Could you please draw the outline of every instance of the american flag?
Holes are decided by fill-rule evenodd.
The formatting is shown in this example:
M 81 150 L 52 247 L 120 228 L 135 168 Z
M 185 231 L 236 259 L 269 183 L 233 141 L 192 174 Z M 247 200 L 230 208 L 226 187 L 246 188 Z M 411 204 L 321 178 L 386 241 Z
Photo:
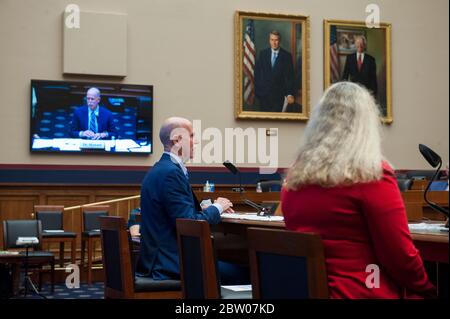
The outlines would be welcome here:
M 248 105 L 253 105 L 254 101 L 254 70 L 256 57 L 256 53 L 254 41 L 254 21 L 251 19 L 249 19 L 245 29 L 243 45 L 243 61 L 244 83 L 243 92 L 245 103 Z
M 331 26 L 330 31 L 330 68 L 331 72 L 330 76 L 331 82 L 332 83 L 338 82 L 340 80 L 339 71 L 340 70 L 339 63 L 338 51 L 337 42 L 337 27 L 335 26 Z

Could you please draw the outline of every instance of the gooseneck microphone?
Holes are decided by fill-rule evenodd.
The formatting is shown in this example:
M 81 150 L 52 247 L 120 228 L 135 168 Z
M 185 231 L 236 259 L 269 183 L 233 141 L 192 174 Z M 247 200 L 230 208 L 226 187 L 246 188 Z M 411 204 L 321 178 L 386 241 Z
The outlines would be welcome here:
M 430 180 L 424 192 L 424 199 L 427 204 L 433 209 L 443 214 L 447 217 L 447 221 L 446 226 L 448 229 L 449 225 L 448 223 L 449 213 L 448 209 L 441 207 L 435 203 L 430 201 L 427 196 L 432 183 L 436 178 L 440 170 L 442 163 L 441 157 L 428 147 L 422 144 L 419 144 L 419 150 L 422 155 L 433 168 L 437 168 L 434 174 Z
M 234 175 L 238 174 L 239 176 L 239 186 L 240 186 L 238 191 L 241 193 L 245 191 L 244 190 L 242 186 L 242 178 L 241 173 L 234 164 L 227 160 L 223 162 L 223 165 Z M 233 189 L 233 191 L 236 191 L 236 189 Z

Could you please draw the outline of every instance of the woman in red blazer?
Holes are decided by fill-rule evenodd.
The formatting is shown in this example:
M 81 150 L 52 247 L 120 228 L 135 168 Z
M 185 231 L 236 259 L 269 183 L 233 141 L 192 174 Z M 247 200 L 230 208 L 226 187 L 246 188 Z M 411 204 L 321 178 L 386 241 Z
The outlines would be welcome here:
M 406 212 L 393 170 L 382 156 L 380 142 L 380 122 L 378 108 L 373 98 L 365 88 L 351 82 L 340 82 L 330 87 L 314 110 L 305 131 L 297 160 L 289 171 L 286 184 L 282 191 L 282 208 L 287 229 L 296 231 L 318 233 L 323 240 L 327 270 L 329 293 L 331 298 L 392 298 L 417 297 L 434 294 L 435 288 L 429 281 L 420 256 L 412 241 L 407 222 Z

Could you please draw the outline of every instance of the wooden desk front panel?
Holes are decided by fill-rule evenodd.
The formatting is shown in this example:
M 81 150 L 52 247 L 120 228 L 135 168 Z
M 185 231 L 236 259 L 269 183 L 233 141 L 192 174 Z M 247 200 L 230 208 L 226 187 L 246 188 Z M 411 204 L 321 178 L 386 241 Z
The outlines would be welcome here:
M 449 263 L 449 233 L 447 232 L 437 233 L 420 231 L 415 231 L 411 233 L 414 243 L 421 253 L 423 260 L 446 263 Z M 236 219 L 223 219 L 219 225 L 213 227 L 213 231 L 239 235 L 245 238 L 247 237 L 247 227 L 259 227 L 281 229 L 285 229 L 285 225 L 284 222 L 273 222 L 251 221 Z

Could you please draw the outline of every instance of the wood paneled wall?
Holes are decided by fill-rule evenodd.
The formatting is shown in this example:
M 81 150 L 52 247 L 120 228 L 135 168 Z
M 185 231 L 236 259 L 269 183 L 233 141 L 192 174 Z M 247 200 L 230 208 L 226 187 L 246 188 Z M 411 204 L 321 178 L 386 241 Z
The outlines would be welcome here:
M 3 220 L 16 219 L 34 219 L 33 211 L 35 205 L 61 205 L 68 207 L 109 200 L 132 196 L 140 194 L 140 185 L 72 185 L 66 184 L 58 185 L 16 184 L 14 185 L 0 185 L 0 224 Z M 72 210 L 64 212 L 64 226 L 65 230 L 81 233 L 81 209 Z M 116 216 L 121 216 L 128 220 L 130 210 L 140 205 L 139 199 L 130 201 L 110 204 L 110 214 Z M 3 227 L 0 227 L 0 247 L 3 247 Z
M 115 185 L 109 184 L 103 185 L 57 184 L 0 184 L 0 226 L 3 220 L 16 219 L 34 219 L 33 213 L 34 205 L 61 205 L 68 207 L 127 197 L 140 194 L 140 185 L 133 184 L 127 185 L 119 184 Z M 199 200 L 209 198 L 213 200 L 219 196 L 229 198 L 234 204 L 235 210 L 244 211 L 252 211 L 252 208 L 243 203 L 245 198 L 258 203 L 265 201 L 279 201 L 280 192 L 268 193 L 256 193 L 253 185 L 243 185 L 248 191 L 241 194 L 230 190 L 237 185 L 216 185 L 215 193 L 203 193 L 201 189 L 202 185 L 194 184 L 193 188 Z M 414 220 L 419 220 L 423 217 L 442 221 L 442 215 L 431 210 L 423 200 L 423 191 L 413 190 L 402 193 L 409 219 Z M 81 209 L 64 211 L 64 229 L 81 234 Z M 140 199 L 110 204 L 110 214 L 128 219 L 129 213 L 132 209 L 140 206 Z M 440 205 L 448 207 L 448 192 L 430 192 L 430 199 Z M 0 250 L 3 246 L 3 227 L 0 227 Z

